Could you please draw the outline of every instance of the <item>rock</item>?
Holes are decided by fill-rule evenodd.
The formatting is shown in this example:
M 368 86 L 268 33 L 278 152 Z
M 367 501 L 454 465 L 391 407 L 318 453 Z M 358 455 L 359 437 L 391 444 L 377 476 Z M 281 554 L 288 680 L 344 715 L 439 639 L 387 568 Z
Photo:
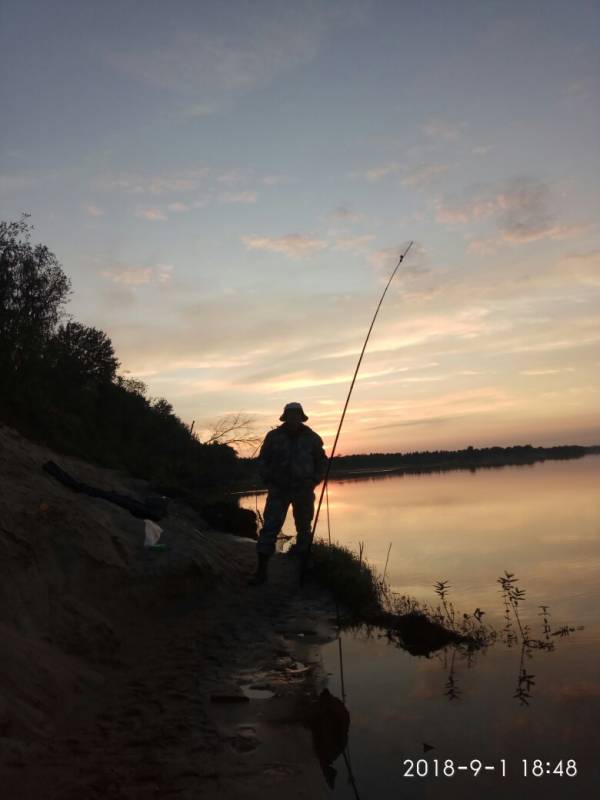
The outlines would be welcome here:
M 242 537 L 256 540 L 258 537 L 256 515 L 253 510 L 239 508 L 237 504 L 220 501 L 201 505 L 200 512 L 204 519 L 215 529 Z

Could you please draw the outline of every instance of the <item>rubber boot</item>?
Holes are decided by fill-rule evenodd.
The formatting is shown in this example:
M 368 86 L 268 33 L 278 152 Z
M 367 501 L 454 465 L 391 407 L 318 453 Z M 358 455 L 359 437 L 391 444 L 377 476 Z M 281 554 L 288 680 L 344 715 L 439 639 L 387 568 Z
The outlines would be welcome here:
M 255 574 L 249 579 L 248 584 L 251 585 L 259 585 L 264 584 L 267 580 L 267 567 L 270 556 L 263 553 L 257 553 L 257 568 Z

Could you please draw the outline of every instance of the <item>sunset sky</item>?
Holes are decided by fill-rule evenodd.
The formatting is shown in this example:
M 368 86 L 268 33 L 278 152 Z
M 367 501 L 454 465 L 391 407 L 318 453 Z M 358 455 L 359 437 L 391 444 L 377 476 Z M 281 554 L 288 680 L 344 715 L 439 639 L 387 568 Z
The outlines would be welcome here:
M 416 241 L 382 307 L 351 403 L 339 453 L 514 444 L 600 443 L 600 196 L 600 3 L 591 1 L 417 2 L 266 2 L 1 0 L 0 5 L 0 82 L 2 117 L 0 144 L 0 218 L 7 220 L 29 211 L 35 239 L 51 247 L 73 282 L 69 314 L 110 334 L 125 373 L 145 380 L 151 397 L 165 396 L 185 422 L 195 419 L 200 433 L 223 414 L 241 411 L 253 417 L 260 435 L 276 424 L 284 402 L 302 401 L 313 426 L 330 446 L 364 336 L 385 281 L 409 239 Z

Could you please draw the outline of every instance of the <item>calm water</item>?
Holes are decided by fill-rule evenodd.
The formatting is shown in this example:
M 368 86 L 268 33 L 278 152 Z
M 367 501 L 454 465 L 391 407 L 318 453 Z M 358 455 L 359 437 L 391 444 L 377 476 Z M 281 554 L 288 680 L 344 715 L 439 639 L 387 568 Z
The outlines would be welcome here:
M 543 636 L 539 605 L 549 606 L 551 631 L 567 626 L 576 629 L 567 636 L 551 636 L 555 649 L 523 651 L 519 643 L 510 647 L 501 639 L 470 660 L 451 648 L 427 658 L 414 657 L 377 632 L 369 637 L 363 632 L 342 635 L 346 703 L 351 719 L 348 753 L 360 798 L 588 797 L 600 788 L 600 619 L 600 456 L 588 456 L 579 460 L 471 472 L 461 471 L 336 482 L 329 487 L 332 539 L 356 548 L 364 541 L 366 558 L 382 572 L 388 548 L 392 544 L 387 574 L 395 590 L 436 605 L 434 581 L 449 580 L 450 597 L 459 613 L 483 609 L 484 620 L 499 630 L 503 627 L 503 607 L 497 579 L 506 570 L 515 573 L 526 593 L 520 614 L 534 638 Z M 332 694 L 342 697 L 338 642 L 323 647 L 323 661 Z M 333 798 L 356 797 L 342 756 L 333 765 L 338 771 Z M 522 759 L 542 760 L 535 771 L 558 770 L 551 775 L 522 777 Z M 530 678 L 524 703 L 516 694 L 522 668 Z M 469 770 L 457 770 L 475 759 L 494 769 L 482 770 L 477 777 Z M 454 761 L 455 775 L 434 776 L 436 758 L 441 773 L 446 759 Z M 569 758 L 576 762 L 577 776 L 559 775 L 561 759 L 564 772 L 574 770 Z M 415 762 L 414 777 L 405 776 L 408 758 Z M 283 532 L 293 533 L 291 513 Z M 326 535 L 326 518 L 323 514 L 320 532 Z M 244 505 L 254 508 L 254 499 L 246 498 Z M 422 743 L 434 746 L 426 754 Z M 506 777 L 500 775 L 504 758 Z

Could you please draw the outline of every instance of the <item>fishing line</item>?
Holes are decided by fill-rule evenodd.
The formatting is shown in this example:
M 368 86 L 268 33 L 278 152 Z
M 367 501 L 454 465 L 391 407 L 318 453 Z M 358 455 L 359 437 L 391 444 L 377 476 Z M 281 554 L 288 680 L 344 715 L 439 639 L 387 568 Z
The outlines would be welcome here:
M 342 702 L 346 707 L 346 694 L 344 670 L 343 648 L 341 636 L 341 619 L 339 603 L 336 595 L 335 599 L 336 619 L 338 646 L 338 655 L 341 693 L 342 697 Z M 342 752 L 348 775 L 348 781 L 351 785 L 356 799 L 360 800 L 358 790 L 352 768 L 350 754 L 349 741 Z M 329 498 L 328 488 L 326 488 L 326 501 L 327 523 L 329 545 L 331 545 L 331 528 Z M 331 549 L 328 557 L 332 556 Z
M 304 577 L 318 521 L 323 498 L 326 497 L 326 503 L 328 542 L 331 549 L 331 530 L 328 485 L 329 474 L 343 423 L 362 360 L 376 319 L 388 289 L 400 266 L 413 244 L 412 239 L 405 250 L 399 257 L 398 262 L 390 276 L 378 303 L 366 336 L 354 373 L 346 399 L 330 455 L 328 461 L 310 537 L 308 550 L 306 555 L 302 561 L 300 573 L 300 586 L 304 581 Z M 343 657 L 343 650 L 341 636 L 341 625 L 339 605 L 337 597 L 335 601 L 338 638 L 338 645 L 340 680 L 342 696 L 342 702 L 346 705 L 346 696 Z M 350 759 L 349 743 L 343 751 L 343 756 L 348 774 L 348 779 L 352 787 L 356 800 L 360 799 Z
M 326 507 L 327 515 L 328 537 L 328 541 L 330 547 L 331 545 L 331 531 L 330 520 L 329 501 L 328 486 L 326 486 Z

